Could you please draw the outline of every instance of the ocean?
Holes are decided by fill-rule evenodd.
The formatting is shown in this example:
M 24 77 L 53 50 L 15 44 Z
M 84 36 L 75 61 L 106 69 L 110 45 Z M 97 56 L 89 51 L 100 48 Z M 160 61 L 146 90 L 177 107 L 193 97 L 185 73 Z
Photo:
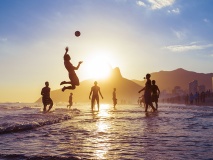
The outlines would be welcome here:
M 213 107 L 209 106 L 188 106 L 176 104 L 159 104 L 159 111 L 155 112 L 144 112 L 144 108 L 137 105 L 117 105 L 115 109 L 111 104 L 101 104 L 100 111 L 91 112 L 90 104 L 74 104 L 71 110 L 67 109 L 65 105 L 57 106 L 49 113 L 43 114 L 41 110 L 42 106 L 37 104 L 13 103 L 0 103 L 0 160 L 55 160 L 86 159 L 129 160 L 187 160 L 213 160 Z

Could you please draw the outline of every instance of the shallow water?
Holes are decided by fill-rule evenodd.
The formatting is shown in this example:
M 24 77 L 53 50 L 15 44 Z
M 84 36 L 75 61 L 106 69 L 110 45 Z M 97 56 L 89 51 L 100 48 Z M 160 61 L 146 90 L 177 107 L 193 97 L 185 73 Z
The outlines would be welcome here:
M 91 112 L 89 105 L 75 105 L 73 110 L 67 110 L 64 106 L 56 107 L 55 111 L 47 114 L 40 113 L 40 108 L 31 106 L 25 107 L 18 105 L 11 108 L 11 104 L 6 106 L 0 105 L 0 139 L 0 159 L 70 159 L 72 158 L 81 159 L 157 159 L 161 160 L 172 159 L 213 159 L 213 107 L 203 106 L 195 106 L 173 105 L 160 104 L 158 112 L 151 112 L 145 113 L 144 108 L 137 105 L 118 105 L 115 110 L 112 105 L 102 104 L 100 111 Z

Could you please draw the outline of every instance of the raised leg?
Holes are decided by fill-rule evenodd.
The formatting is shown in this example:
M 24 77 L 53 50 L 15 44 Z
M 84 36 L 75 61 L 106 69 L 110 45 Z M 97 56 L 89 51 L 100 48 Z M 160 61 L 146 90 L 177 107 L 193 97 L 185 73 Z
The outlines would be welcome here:
M 63 92 L 67 89 L 73 90 L 77 87 L 74 85 L 70 86 L 66 86 L 68 87 L 64 86 L 62 89 Z
M 71 81 L 62 81 L 60 84 L 60 85 L 67 84 L 71 84 Z

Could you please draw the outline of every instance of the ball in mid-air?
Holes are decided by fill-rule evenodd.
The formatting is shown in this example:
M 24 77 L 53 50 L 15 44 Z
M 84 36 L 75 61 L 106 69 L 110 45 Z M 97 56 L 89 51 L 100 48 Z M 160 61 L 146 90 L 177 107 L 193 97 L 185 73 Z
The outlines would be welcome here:
M 75 34 L 76 37 L 79 37 L 81 35 L 80 31 L 76 31 Z

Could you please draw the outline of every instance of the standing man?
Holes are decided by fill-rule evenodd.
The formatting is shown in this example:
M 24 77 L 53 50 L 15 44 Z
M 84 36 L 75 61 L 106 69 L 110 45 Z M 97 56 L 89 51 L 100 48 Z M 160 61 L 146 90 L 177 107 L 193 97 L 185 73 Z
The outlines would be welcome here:
M 74 93 L 70 93 L 69 100 L 69 105 L 67 105 L 67 109 L 68 107 L 70 109 L 73 104 L 72 98 L 73 94 Z
M 116 92 L 116 88 L 114 88 L 113 92 L 113 96 L 112 100 L 113 98 L 113 103 L 114 107 L 114 109 L 117 103 Z
M 147 81 L 144 88 L 139 91 L 138 93 L 139 93 L 144 90 L 144 94 L 145 106 L 145 111 L 146 113 L 149 105 L 152 107 L 153 111 L 157 111 L 156 110 L 152 103 L 152 99 L 151 95 L 152 91 L 151 80 L 150 79 L 151 75 L 150 74 L 146 74 L 146 77 Z
M 156 110 L 158 110 L 158 100 L 160 93 L 159 87 L 156 85 L 156 81 L 154 80 L 152 80 L 152 103 L 153 101 L 156 105 Z
M 98 108 L 98 112 L 99 110 L 99 93 L 101 96 L 103 100 L 103 97 L 101 93 L 100 88 L 101 87 L 97 86 L 97 80 L 96 82 L 95 80 L 94 85 L 95 86 L 91 87 L 90 96 L 89 94 L 89 99 L 91 99 L 91 95 L 92 93 L 91 107 L 92 111 L 93 111 L 95 103 L 95 99 L 96 100 Z
M 41 91 L 43 106 L 43 112 L 46 112 L 46 108 L 48 104 L 49 106 L 49 110 L 48 108 L 47 112 L 50 111 L 51 107 L 52 109 L 53 103 L 53 102 L 51 98 L 50 97 L 50 91 L 51 89 L 49 87 L 49 82 L 45 82 L 45 87 L 43 87 Z

